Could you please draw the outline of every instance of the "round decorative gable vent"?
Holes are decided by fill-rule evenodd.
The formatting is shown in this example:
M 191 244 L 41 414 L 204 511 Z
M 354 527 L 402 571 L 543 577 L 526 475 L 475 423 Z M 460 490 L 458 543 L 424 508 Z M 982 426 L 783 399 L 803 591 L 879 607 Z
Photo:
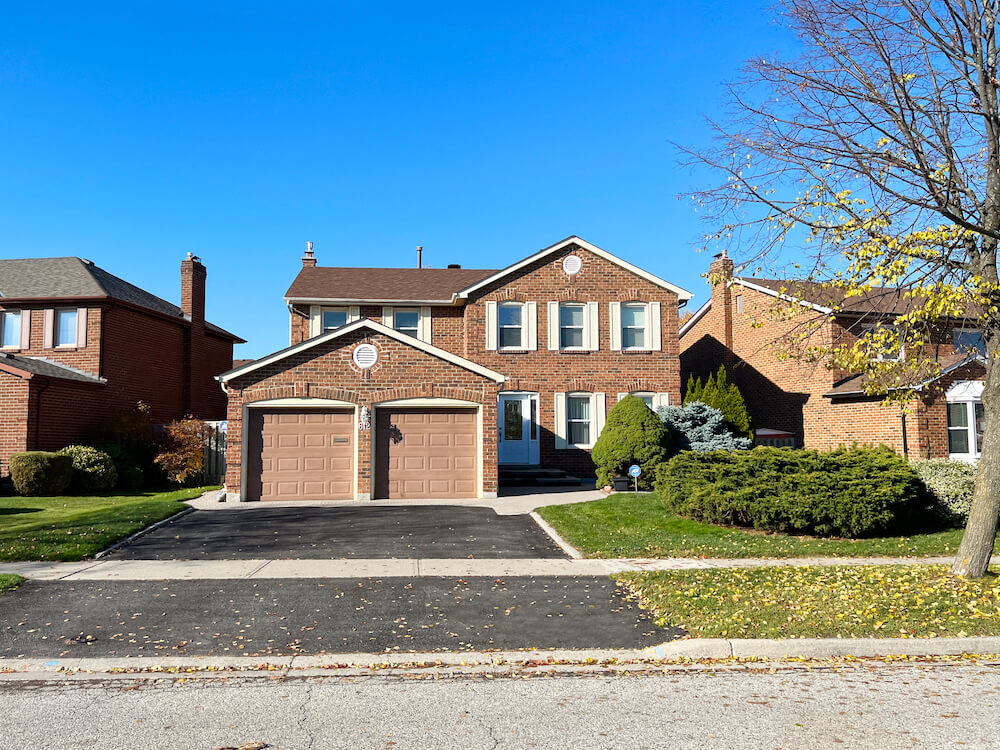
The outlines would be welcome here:
M 580 257 L 576 255 L 569 255 L 564 258 L 562 265 L 565 273 L 571 276 L 576 275 L 582 268 L 582 261 Z
M 378 349 L 373 344 L 359 344 L 353 351 L 352 358 L 355 365 L 362 370 L 366 370 L 371 368 L 377 363 L 379 355 Z

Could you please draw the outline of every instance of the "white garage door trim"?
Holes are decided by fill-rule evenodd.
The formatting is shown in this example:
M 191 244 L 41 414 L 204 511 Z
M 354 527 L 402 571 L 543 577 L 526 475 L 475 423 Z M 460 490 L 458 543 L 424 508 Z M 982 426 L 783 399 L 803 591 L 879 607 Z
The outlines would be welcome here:
M 449 398 L 414 398 L 412 399 L 389 400 L 373 404 L 372 425 L 369 436 L 371 464 L 371 487 L 367 496 L 362 496 L 361 500 L 370 500 L 374 493 L 376 454 L 376 415 L 379 408 L 437 408 L 446 409 L 453 408 L 476 409 L 477 453 L 477 473 L 476 482 L 478 499 L 491 498 L 497 498 L 497 493 L 484 493 L 483 470 L 483 411 L 481 403 Z
M 242 425 L 243 429 L 241 451 L 241 482 L 239 498 L 240 502 L 247 502 L 247 486 L 248 452 L 251 440 L 247 432 L 250 422 L 250 409 L 264 409 L 287 408 L 295 411 L 313 409 L 349 408 L 354 411 L 355 434 L 355 445 L 353 491 L 354 500 L 358 501 L 358 472 L 359 448 L 360 440 L 357 434 L 359 418 L 358 405 L 350 402 L 331 399 L 309 398 L 283 398 L 250 402 L 243 405 L 242 414 Z

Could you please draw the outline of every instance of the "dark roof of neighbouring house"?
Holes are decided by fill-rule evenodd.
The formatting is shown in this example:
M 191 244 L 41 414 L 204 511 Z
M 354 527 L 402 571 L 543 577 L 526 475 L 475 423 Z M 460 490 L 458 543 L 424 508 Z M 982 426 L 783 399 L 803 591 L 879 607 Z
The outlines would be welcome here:
M 6 365 L 25 372 L 42 376 L 87 383 L 100 384 L 106 383 L 105 379 L 94 374 L 40 357 L 30 357 L 20 356 L 8 353 L 0 352 L 0 365 Z
M 930 373 L 910 373 L 905 382 L 897 384 L 887 384 L 882 388 L 888 391 L 911 388 L 919 388 L 963 366 L 976 362 L 983 362 L 982 356 L 978 354 L 959 353 L 942 357 L 936 362 L 941 371 Z M 842 398 L 868 395 L 866 387 L 874 382 L 872 375 L 866 373 L 848 377 L 836 383 L 832 390 L 823 395 L 829 398 Z
M 498 271 L 481 269 L 399 268 L 317 267 L 303 267 L 285 294 L 286 299 L 303 299 L 361 301 L 365 300 L 380 301 L 451 301 L 455 295 L 469 285 L 493 275 Z
M 91 261 L 75 257 L 54 257 L 52 258 L 0 259 L 0 299 L 52 299 L 109 297 L 172 317 L 186 319 L 182 309 L 98 267 Z M 242 342 L 241 338 L 212 323 L 206 321 L 206 328 L 217 334 Z

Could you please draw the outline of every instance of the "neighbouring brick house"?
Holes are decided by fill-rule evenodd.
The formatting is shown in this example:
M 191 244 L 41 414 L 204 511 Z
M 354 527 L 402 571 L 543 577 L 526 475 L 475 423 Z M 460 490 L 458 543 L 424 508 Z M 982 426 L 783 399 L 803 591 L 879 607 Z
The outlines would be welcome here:
M 746 399 L 760 443 L 822 449 L 853 444 L 883 444 L 914 458 L 945 457 L 972 461 L 978 458 L 982 426 L 981 398 L 985 368 L 977 351 L 986 351 L 973 322 L 959 319 L 943 320 L 928 334 L 925 354 L 941 364 L 941 374 L 934 377 L 909 376 L 906 384 L 917 387 L 907 407 L 885 405 L 883 397 L 866 395 L 863 376 L 829 367 L 802 354 L 810 346 L 829 346 L 857 340 L 867 327 L 891 326 L 895 317 L 908 309 L 908 301 L 899 288 L 881 288 L 850 299 L 826 284 L 734 276 L 734 263 L 722 255 L 709 267 L 714 283 L 711 298 L 680 329 L 682 375 L 706 376 L 724 363 Z
M 577 237 L 570 237 L 502 270 L 319 267 L 310 247 L 286 296 L 290 314 L 290 347 L 219 376 L 229 393 L 227 494 L 232 500 L 490 497 L 497 494 L 498 466 L 547 466 L 578 473 L 593 473 L 590 451 L 610 407 L 625 394 L 636 393 L 653 406 L 678 402 L 681 383 L 677 337 L 679 308 L 691 294 Z
M 175 306 L 105 271 L 88 260 L 72 257 L 0 260 L 0 475 L 5 474 L 10 454 L 26 450 L 49 450 L 85 440 L 115 415 L 135 408 L 139 400 L 148 404 L 153 422 L 163 423 L 188 414 L 212 420 L 225 418 L 226 397 L 213 376 L 232 368 L 234 344 L 244 340 L 204 320 L 206 271 L 199 260 L 191 255 L 181 263 L 181 307 Z

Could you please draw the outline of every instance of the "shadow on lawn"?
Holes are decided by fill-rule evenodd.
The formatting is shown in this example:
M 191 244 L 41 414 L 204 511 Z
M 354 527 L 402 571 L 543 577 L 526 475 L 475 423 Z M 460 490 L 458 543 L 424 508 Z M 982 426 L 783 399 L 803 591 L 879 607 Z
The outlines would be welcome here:
M 45 509 L 39 508 L 17 507 L 0 507 L 0 516 L 39 512 L 43 511 Z

